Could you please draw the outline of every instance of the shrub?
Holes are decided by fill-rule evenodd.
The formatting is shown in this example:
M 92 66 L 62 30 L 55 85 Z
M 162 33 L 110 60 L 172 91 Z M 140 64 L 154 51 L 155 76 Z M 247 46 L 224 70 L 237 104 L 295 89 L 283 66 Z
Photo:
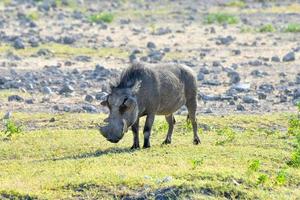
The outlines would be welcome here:
M 296 32 L 300 32 L 300 24 L 296 23 L 290 23 L 292 24 L 288 24 L 287 27 L 285 27 L 284 31 L 286 32 L 290 32 L 295 33 Z
M 205 23 L 210 24 L 214 23 L 225 24 L 223 23 L 232 24 L 237 24 L 239 21 L 238 17 L 230 14 L 224 13 L 210 13 L 212 14 L 208 14 L 205 18 Z
M 89 17 L 90 21 L 97 23 L 103 22 L 107 23 L 111 23 L 113 21 L 114 17 L 115 16 L 111 13 L 106 12 L 102 12 L 97 14 L 92 15 Z
M 21 130 L 21 125 L 17 126 L 15 122 L 11 120 L 6 120 L 8 121 L 4 121 L 5 125 L 5 128 L 4 133 L 5 137 L 10 138 L 14 135 L 20 133 L 21 133 L 22 129 Z
M 267 32 L 274 32 L 276 30 L 273 26 L 272 24 L 267 24 L 262 26 L 261 26 L 258 31 L 262 33 Z

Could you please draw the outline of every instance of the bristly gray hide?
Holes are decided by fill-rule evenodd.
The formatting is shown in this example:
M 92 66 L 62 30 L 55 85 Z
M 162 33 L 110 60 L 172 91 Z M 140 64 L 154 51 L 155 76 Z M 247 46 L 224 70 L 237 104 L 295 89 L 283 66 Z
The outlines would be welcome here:
M 150 141 L 151 129 L 154 121 L 155 115 L 164 115 L 169 126 L 168 132 L 165 140 L 162 144 L 170 144 L 172 136 L 175 120 L 173 113 L 177 111 L 181 106 L 186 105 L 188 112 L 188 118 L 192 121 L 194 144 L 199 144 L 200 140 L 197 131 L 196 115 L 197 101 L 197 85 L 195 77 L 192 70 L 185 66 L 174 64 L 166 64 L 146 66 L 140 63 L 136 63 L 124 70 L 119 78 L 114 81 L 110 88 L 110 92 L 100 104 L 108 107 L 110 111 L 108 118 L 104 121 L 108 124 L 99 128 L 101 133 L 108 141 L 116 143 L 121 139 L 130 126 L 134 136 L 132 148 L 139 148 L 139 118 L 146 115 L 146 120 L 144 128 L 144 148 L 150 147 Z

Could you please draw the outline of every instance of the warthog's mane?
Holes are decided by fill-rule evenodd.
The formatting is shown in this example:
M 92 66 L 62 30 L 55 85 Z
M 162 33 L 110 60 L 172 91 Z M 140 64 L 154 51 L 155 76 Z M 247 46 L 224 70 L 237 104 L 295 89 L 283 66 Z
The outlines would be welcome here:
M 145 64 L 139 63 L 134 63 L 128 68 L 124 70 L 118 78 L 113 79 L 110 85 L 111 89 L 115 89 L 129 88 L 133 87 L 136 83 L 137 81 L 141 81 L 143 77 L 144 77 L 151 74 L 151 70 L 148 68 L 143 65 Z

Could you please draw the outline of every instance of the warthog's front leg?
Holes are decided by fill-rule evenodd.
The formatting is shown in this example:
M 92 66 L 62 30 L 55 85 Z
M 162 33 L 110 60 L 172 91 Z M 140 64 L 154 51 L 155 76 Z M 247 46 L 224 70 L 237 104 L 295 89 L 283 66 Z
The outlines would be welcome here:
M 136 122 L 132 125 L 133 139 L 133 144 L 131 148 L 131 149 L 135 149 L 140 148 L 139 141 L 139 117 Z
M 144 128 L 144 143 L 143 148 L 149 148 L 150 146 L 150 140 L 151 130 L 154 120 L 155 116 L 154 114 L 151 114 L 147 115 L 147 116 Z

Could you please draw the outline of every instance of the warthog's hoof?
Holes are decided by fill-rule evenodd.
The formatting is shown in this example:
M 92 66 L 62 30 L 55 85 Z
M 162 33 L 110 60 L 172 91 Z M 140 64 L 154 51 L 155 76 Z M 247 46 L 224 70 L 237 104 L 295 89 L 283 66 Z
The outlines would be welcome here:
M 201 143 L 200 139 L 197 137 L 195 139 L 194 137 L 193 144 L 196 145 L 197 145 Z
M 171 144 L 171 140 L 169 139 L 165 139 L 163 143 L 161 144 L 164 145 Z
M 138 144 L 133 144 L 131 148 L 132 149 L 139 149 L 140 147 L 140 145 Z

